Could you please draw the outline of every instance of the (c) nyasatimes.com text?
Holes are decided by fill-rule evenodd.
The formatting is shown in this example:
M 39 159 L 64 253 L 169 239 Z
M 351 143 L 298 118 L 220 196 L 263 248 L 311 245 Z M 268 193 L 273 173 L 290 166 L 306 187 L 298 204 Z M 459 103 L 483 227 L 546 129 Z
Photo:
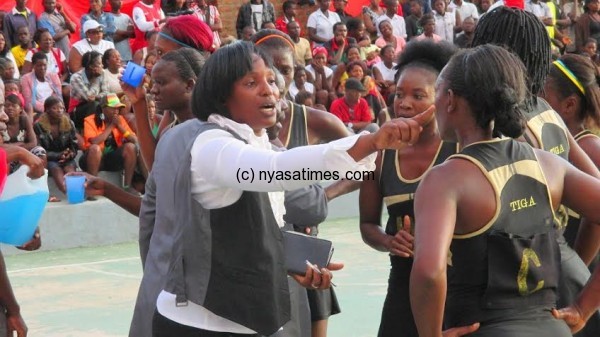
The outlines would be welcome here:
M 267 171 L 259 170 L 255 171 L 253 168 L 245 169 L 240 168 L 237 170 L 236 177 L 238 183 L 245 182 L 253 183 L 256 179 L 270 183 L 274 181 L 289 181 L 293 180 L 300 181 L 308 180 L 312 181 L 333 180 L 341 180 L 339 179 L 364 181 L 365 180 L 374 180 L 374 171 L 349 171 L 345 172 L 333 171 L 317 171 L 306 169 L 291 171 Z

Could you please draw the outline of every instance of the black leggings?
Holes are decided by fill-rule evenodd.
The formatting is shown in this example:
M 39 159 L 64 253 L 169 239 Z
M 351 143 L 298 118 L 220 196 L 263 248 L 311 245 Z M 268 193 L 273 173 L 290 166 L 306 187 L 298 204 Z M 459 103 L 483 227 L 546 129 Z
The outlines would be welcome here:
M 260 337 L 255 334 L 240 334 L 224 332 L 217 332 L 204 330 L 180 324 L 173 321 L 163 316 L 156 309 L 155 311 L 152 324 L 153 337 Z

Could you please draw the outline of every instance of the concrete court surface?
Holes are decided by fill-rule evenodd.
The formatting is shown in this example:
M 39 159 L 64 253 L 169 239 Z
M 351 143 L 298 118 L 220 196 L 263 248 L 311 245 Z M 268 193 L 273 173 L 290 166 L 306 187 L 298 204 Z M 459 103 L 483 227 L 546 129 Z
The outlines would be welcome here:
M 109 246 L 28 253 L 5 257 L 10 279 L 21 307 L 22 314 L 29 328 L 29 337 L 74 337 L 108 337 L 127 336 L 128 329 L 141 276 L 141 268 L 137 242 Z M 335 273 L 334 280 L 342 313 L 331 317 L 329 325 L 329 337 L 369 337 L 376 336 L 384 296 L 386 292 L 389 261 L 386 254 L 375 251 L 362 242 L 358 228 L 358 217 L 325 222 L 320 227 L 320 237 L 333 240 L 335 248 L 332 260 L 345 262 L 345 268 Z

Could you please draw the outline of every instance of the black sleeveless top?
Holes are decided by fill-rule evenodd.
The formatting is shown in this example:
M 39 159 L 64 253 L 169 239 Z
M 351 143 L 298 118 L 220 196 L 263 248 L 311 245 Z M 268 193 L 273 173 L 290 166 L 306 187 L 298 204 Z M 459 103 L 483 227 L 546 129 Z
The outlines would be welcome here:
M 400 170 L 400 161 L 396 150 L 385 150 L 383 154 L 380 179 L 379 183 L 381 192 L 388 211 L 389 217 L 384 231 L 389 235 L 395 235 L 403 226 L 403 219 L 406 214 L 411 218 L 411 224 L 414 224 L 414 195 L 421 180 L 425 174 L 430 168 L 443 162 L 451 155 L 457 153 L 457 144 L 441 142 L 437 152 L 428 169 L 418 178 L 409 180 L 402 177 Z M 410 274 L 412 267 L 413 259 L 396 256 L 390 256 L 391 269 L 388 285 L 388 292 L 384 306 L 380 331 L 380 336 L 389 336 L 390 333 L 405 337 L 419 337 L 410 305 Z M 400 331 L 381 331 L 384 326 L 388 329 L 396 329 Z M 394 320 L 393 325 L 383 320 Z
M 308 131 L 307 122 L 306 110 L 306 106 L 290 102 L 288 103 L 292 103 L 290 122 L 286 141 L 284 145 L 288 149 L 294 148 L 296 147 L 309 145 Z
M 442 142 L 435 157 L 427 171 L 420 177 L 415 179 L 409 180 L 402 177 L 400 171 L 400 165 L 398 157 L 397 150 L 386 150 L 383 152 L 381 173 L 379 183 L 384 202 L 387 208 L 389 217 L 385 229 L 386 234 L 391 235 L 395 235 L 399 228 L 403 228 L 403 219 L 405 215 L 410 216 L 412 225 L 414 222 L 414 195 L 422 178 L 429 169 L 434 166 L 444 162 L 450 156 L 457 152 L 457 143 Z
M 448 328 L 479 322 L 501 321 L 526 308 L 550 308 L 556 306 L 556 291 L 560 269 L 560 254 L 555 235 L 556 223 L 546 180 L 533 150 L 529 145 L 510 139 L 503 139 L 471 144 L 459 154 L 451 157 L 465 159 L 478 166 L 496 192 L 497 210 L 492 220 L 478 231 L 462 235 L 454 235 L 448 256 L 448 291 L 445 314 L 445 323 Z
M 568 208 L 568 228 L 573 228 L 573 230 L 577 229 L 581 219 L 580 215 L 574 211 Z M 584 130 L 573 137 L 578 142 L 580 139 L 588 137 L 599 137 L 588 130 Z M 576 231 L 574 232 L 567 229 L 567 232 L 565 232 L 565 237 L 569 243 L 573 244 L 575 240 Z
M 537 98 L 537 103 L 532 111 L 525 113 L 527 119 L 527 126 L 533 134 L 537 141 L 541 149 L 558 155 L 567 160 L 570 148 L 568 138 L 568 131 L 566 126 L 561 118 L 544 99 Z M 525 135 L 526 141 L 532 145 L 532 140 Z

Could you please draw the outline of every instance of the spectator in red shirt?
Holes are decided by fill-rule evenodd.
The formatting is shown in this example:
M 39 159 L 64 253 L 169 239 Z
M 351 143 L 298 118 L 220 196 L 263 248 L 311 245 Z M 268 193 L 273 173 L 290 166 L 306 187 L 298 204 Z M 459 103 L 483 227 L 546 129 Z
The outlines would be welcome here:
M 325 43 L 323 46 L 327 51 L 329 56 L 328 59 L 328 65 L 336 67 L 339 64 L 347 62 L 347 52 L 349 47 L 357 45 L 357 42 L 355 38 L 347 36 L 348 31 L 346 25 L 341 22 L 333 24 L 334 38 Z
M 275 25 L 276 29 L 281 31 L 289 35 L 287 25 L 289 22 L 296 21 L 295 16 L 296 18 L 296 10 L 297 6 L 295 1 L 292 0 L 288 0 L 283 3 L 282 7 L 283 11 L 283 15 L 277 19 L 276 18 Z
M 373 132 L 377 131 L 379 127 L 374 123 L 372 123 L 372 118 L 367 101 L 360 95 L 366 91 L 366 89 L 359 80 L 354 78 L 349 78 L 345 84 L 345 96 L 334 100 L 331 106 L 330 111 L 342 121 L 352 133 L 359 133 L 363 131 Z

